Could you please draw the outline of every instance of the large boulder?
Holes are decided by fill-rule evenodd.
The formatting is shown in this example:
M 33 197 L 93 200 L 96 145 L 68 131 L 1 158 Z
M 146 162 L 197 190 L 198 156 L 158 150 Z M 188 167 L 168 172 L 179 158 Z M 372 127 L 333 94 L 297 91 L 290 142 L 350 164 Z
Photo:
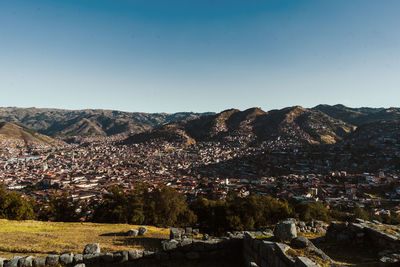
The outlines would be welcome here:
M 84 249 L 83 253 L 84 255 L 87 254 L 99 254 L 100 252 L 100 248 L 99 243 L 89 243 L 91 244 L 87 244 Z
M 293 239 L 297 237 L 297 232 L 295 222 L 292 220 L 286 220 L 280 222 L 275 226 L 274 233 L 275 237 L 280 241 L 290 241 Z
M 146 231 L 147 233 L 147 228 L 143 226 L 139 227 L 138 231 L 138 235 L 141 236 L 145 235 Z

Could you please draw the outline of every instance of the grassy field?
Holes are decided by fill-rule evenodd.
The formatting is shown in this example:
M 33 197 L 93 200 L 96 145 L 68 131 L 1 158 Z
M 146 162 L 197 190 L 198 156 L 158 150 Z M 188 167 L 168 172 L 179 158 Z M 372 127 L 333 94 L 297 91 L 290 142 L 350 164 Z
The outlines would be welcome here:
M 139 226 L 123 224 L 72 223 L 29 221 L 20 221 L 0 220 L 0 257 L 4 257 L 8 258 L 18 255 L 30 255 L 39 256 L 54 253 L 60 254 L 66 252 L 82 253 L 85 245 L 89 243 L 99 243 L 103 252 L 113 252 L 121 250 L 136 249 L 153 249 L 159 247 L 160 241 L 169 237 L 169 229 L 158 228 L 149 226 L 146 235 L 142 237 L 128 237 L 123 234 L 133 228 L 138 229 Z

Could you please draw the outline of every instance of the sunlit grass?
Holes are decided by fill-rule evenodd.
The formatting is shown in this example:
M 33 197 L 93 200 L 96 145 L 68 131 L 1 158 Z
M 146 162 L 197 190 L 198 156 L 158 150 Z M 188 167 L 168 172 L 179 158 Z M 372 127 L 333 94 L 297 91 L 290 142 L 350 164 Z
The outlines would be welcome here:
M 75 223 L 28 221 L 18 221 L 0 220 L 0 257 L 9 257 L 17 255 L 46 255 L 52 253 L 61 253 L 66 252 L 81 253 L 87 243 L 99 243 L 103 252 L 112 252 L 121 250 L 151 248 L 159 245 L 159 240 L 168 238 L 170 229 L 147 226 L 148 230 L 145 236 L 136 238 L 125 236 L 124 233 L 133 228 L 138 229 L 139 226 L 124 224 Z

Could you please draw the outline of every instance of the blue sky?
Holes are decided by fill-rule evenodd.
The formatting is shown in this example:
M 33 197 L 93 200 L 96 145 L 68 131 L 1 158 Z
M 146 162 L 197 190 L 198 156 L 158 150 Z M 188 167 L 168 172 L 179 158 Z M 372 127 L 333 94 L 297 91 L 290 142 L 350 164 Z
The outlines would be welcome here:
M 233 0 L 115 0 L 42 0 L 28 1 L 15 0 L 0 2 L 0 106 L 49 107 L 74 109 L 99 108 L 151 112 L 204 111 L 219 111 L 233 107 L 241 109 L 257 106 L 266 110 L 295 105 L 309 107 L 322 103 L 332 104 L 341 103 L 352 107 L 365 106 L 382 107 L 399 106 L 400 86 L 400 1 L 340 0 L 286 0 L 243 1 Z

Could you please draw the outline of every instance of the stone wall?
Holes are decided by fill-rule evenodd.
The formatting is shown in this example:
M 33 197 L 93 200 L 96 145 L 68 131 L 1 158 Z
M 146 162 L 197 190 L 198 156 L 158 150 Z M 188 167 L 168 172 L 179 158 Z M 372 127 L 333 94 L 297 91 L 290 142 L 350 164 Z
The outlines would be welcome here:
M 31 256 L 23 257 L 18 256 L 8 260 L 0 258 L 0 267 L 67 266 L 82 267 L 89 266 L 93 267 L 124 266 L 180 266 L 176 262 L 188 264 L 195 266 L 209 266 L 201 262 L 211 263 L 216 262 L 230 262 L 229 266 L 289 267 L 293 266 L 300 267 L 307 266 L 312 267 L 319 266 L 306 257 L 292 257 L 286 254 L 291 247 L 283 243 L 263 240 L 255 238 L 250 232 L 232 234 L 228 237 L 205 240 L 198 240 L 191 238 L 192 228 L 183 229 L 171 228 L 170 233 L 170 240 L 161 240 L 161 249 L 154 251 L 133 250 L 110 253 L 101 253 L 100 243 L 87 244 L 82 254 L 67 253 L 60 255 L 51 255 L 35 258 Z M 291 243 L 292 247 L 311 249 L 323 255 L 322 251 L 318 250 L 310 241 L 302 237 L 297 237 L 295 222 L 291 219 L 280 222 L 275 229 L 275 241 L 279 240 Z M 128 235 L 137 235 L 141 232 L 129 230 Z M 209 239 L 208 235 L 204 234 L 202 238 Z
M 383 229 L 391 227 L 386 225 L 357 220 L 357 222 L 352 223 L 332 222 L 329 227 L 326 236 L 327 241 L 332 241 L 357 245 L 375 246 L 376 247 L 383 250 L 387 249 L 391 250 L 400 251 L 400 240 L 398 235 L 391 234 L 386 232 Z M 379 230 L 380 227 L 383 230 Z
M 333 242 L 345 245 L 365 247 L 370 248 L 374 248 L 374 250 L 378 251 L 377 256 L 381 266 L 399 266 L 400 262 L 400 235 L 399 228 L 392 226 L 383 224 L 379 222 L 372 222 L 356 219 L 356 221 L 352 223 L 342 222 L 332 222 L 329 227 L 325 237 L 327 242 Z
M 0 267 L 4 267 L 59 266 L 74 266 L 78 267 L 91 266 L 95 267 L 99 266 L 159 266 L 160 262 L 171 261 L 187 261 L 218 260 L 225 259 L 234 260 L 239 264 L 235 266 L 243 266 L 242 251 L 243 239 L 235 238 L 227 238 L 216 240 L 201 241 L 186 238 L 179 240 L 167 240 L 162 242 L 162 250 L 156 252 L 135 250 L 123 251 L 112 253 L 101 253 L 99 244 L 88 244 L 82 254 L 78 254 L 68 253 L 60 255 L 49 255 L 46 257 L 35 258 L 31 256 L 25 257 L 15 257 L 9 260 L 0 259 Z
M 251 236 L 250 234 L 245 234 L 244 241 L 243 256 L 245 260 L 247 266 L 256 267 L 299 267 L 315 267 L 320 266 L 309 259 L 304 257 L 298 257 L 294 258 L 286 254 L 286 253 L 291 247 L 283 243 L 267 241 L 260 240 Z

